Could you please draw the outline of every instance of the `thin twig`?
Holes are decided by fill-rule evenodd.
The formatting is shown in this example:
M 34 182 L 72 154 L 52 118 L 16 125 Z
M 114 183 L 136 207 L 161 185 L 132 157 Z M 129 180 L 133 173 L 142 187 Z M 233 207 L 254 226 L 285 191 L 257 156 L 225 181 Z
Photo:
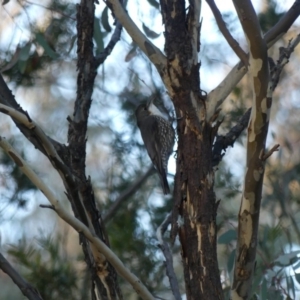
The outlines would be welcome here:
M 13 281 L 19 288 L 25 297 L 26 296 L 28 299 L 33 300 L 43 300 L 38 290 L 35 288 L 24 279 L 12 266 L 5 258 L 0 252 L 0 269 L 10 277 Z
M 55 211 L 55 207 L 52 205 L 48 205 L 40 204 L 39 206 L 42 208 L 46 208 L 51 209 Z
M 115 46 L 120 39 L 121 34 L 122 30 L 122 26 L 120 22 L 118 21 L 116 21 L 116 26 L 114 32 L 111 37 L 110 41 L 103 51 L 98 55 L 95 58 L 95 65 L 97 69 L 106 59 L 111 53 L 113 50 Z
M 178 281 L 174 271 L 172 254 L 169 247 L 167 242 L 163 239 L 164 234 L 167 229 L 169 224 L 171 224 L 172 216 L 170 212 L 162 223 L 157 229 L 156 235 L 159 242 L 159 247 L 162 251 L 165 257 L 166 261 L 165 260 L 166 272 L 169 279 L 171 289 L 174 296 L 176 300 L 181 300 L 181 295 L 180 293 Z
M 149 176 L 153 174 L 155 169 L 152 165 L 143 175 L 138 177 L 133 183 L 133 184 L 120 194 L 119 196 L 113 203 L 103 217 L 103 222 L 105 223 L 112 219 L 115 214 L 120 207 L 128 198 L 134 194 L 136 190 L 140 188 L 140 187 L 146 180 Z
M 232 49 L 241 60 L 246 67 L 248 67 L 249 62 L 248 61 L 248 56 L 245 52 L 240 46 L 238 42 L 234 39 L 227 27 L 217 6 L 216 5 L 214 0 L 206 0 L 206 1 L 210 7 L 213 13 L 217 23 L 219 29 L 228 43 Z
M 52 12 L 58 13 L 59 14 L 67 19 L 69 19 L 73 21 L 77 20 L 73 17 L 64 13 L 62 10 L 57 9 L 54 7 L 48 6 L 50 7 L 41 4 L 39 3 L 34 2 L 27 0 L 23 1 L 28 4 L 35 5 L 35 6 L 43 8 Z M 20 3 L 22 2 L 17 2 Z
M 298 34 L 295 38 L 289 41 L 289 44 L 286 48 L 282 47 L 279 48 L 279 58 L 276 65 L 272 68 L 271 69 L 271 75 L 272 77 L 270 89 L 272 91 L 274 91 L 279 81 L 280 75 L 284 67 L 289 61 L 290 56 L 295 49 L 295 47 L 299 44 L 300 40 L 300 34 Z
M 265 160 L 271 156 L 274 152 L 279 150 L 280 145 L 278 144 L 275 145 L 266 153 L 262 155 L 261 160 Z
M 222 135 L 218 135 L 214 144 L 213 149 L 213 166 L 215 166 L 219 164 L 225 154 L 226 149 L 230 146 L 233 147 L 233 146 L 235 142 L 248 125 L 251 113 L 251 108 L 249 108 L 245 114 L 240 118 L 236 125 L 232 127 L 230 131 L 224 136 Z

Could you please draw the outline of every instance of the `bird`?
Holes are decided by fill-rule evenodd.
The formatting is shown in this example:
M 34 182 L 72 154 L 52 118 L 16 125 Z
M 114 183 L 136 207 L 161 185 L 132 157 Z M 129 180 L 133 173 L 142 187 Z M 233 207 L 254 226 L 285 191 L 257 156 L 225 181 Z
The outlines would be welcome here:
M 140 104 L 137 108 L 135 112 L 138 127 L 139 127 L 143 141 L 149 156 L 159 175 L 163 191 L 165 195 L 170 193 L 169 185 L 167 179 L 167 167 L 169 158 L 172 153 L 175 140 L 175 132 L 170 121 L 166 117 L 153 103 L 153 98 L 145 104 Z

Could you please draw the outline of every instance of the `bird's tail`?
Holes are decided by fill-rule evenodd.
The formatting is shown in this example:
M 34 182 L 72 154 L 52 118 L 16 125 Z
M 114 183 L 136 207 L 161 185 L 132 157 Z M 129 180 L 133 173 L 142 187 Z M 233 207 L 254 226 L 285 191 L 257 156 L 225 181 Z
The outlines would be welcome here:
M 162 169 L 160 173 L 159 171 L 159 175 L 163 191 L 165 195 L 169 194 L 170 192 L 169 183 L 168 185 L 167 177 L 166 173 L 164 169 Z

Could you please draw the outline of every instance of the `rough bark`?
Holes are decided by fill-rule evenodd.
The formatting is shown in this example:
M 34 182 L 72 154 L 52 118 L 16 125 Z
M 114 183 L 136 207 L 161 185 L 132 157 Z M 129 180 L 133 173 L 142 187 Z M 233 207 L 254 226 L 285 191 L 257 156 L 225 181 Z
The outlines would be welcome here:
M 77 80 L 77 95 L 74 107 L 73 118 L 68 118 L 69 122 L 68 143 L 69 141 L 68 151 L 69 153 L 68 164 L 71 168 L 73 173 L 78 180 L 78 185 L 75 190 L 67 190 L 75 215 L 93 232 L 104 242 L 109 246 L 108 238 L 105 233 L 104 223 L 102 222 L 100 214 L 96 207 L 93 190 L 90 179 L 86 177 L 85 171 L 86 151 L 86 136 L 89 112 L 92 100 L 93 87 L 96 74 L 96 65 L 93 53 L 93 39 L 94 17 L 95 6 L 93 0 L 82 0 L 77 7 L 77 30 L 78 34 L 77 45 L 77 53 L 78 57 L 77 64 L 78 73 Z M 103 255 L 96 250 L 92 244 L 88 242 L 86 238 L 81 235 L 80 239 L 85 257 L 86 262 L 92 271 L 93 286 L 97 286 L 99 296 L 103 299 L 122 299 L 122 295 L 117 280 L 116 272 L 112 266 Z
M 212 166 L 212 145 L 214 133 L 214 129 L 206 119 L 205 99 L 200 88 L 199 65 L 196 53 L 199 51 L 199 18 L 200 10 L 198 2 L 191 1 L 186 15 L 185 1 L 161 1 L 163 20 L 166 28 L 165 35 L 166 40 L 165 49 L 168 63 L 166 73 L 171 77 L 165 83 L 171 93 L 178 119 L 178 125 L 177 129 L 178 137 L 177 168 L 175 180 L 173 219 L 173 237 L 177 230 L 180 240 L 187 299 L 224 299 L 220 280 L 216 249 L 216 219 L 217 205 L 214 192 L 214 174 Z M 172 5 L 172 10 L 168 9 Z

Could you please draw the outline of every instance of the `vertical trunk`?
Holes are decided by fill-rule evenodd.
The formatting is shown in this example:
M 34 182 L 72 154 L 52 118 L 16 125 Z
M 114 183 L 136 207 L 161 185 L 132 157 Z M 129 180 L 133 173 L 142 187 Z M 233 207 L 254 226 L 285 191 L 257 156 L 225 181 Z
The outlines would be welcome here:
M 216 219 L 217 205 L 214 190 L 214 172 L 212 166 L 212 146 L 214 130 L 209 123 L 204 120 L 200 121 L 205 109 L 205 104 L 201 96 L 199 88 L 197 92 L 191 92 L 192 86 L 185 88 L 183 85 L 183 89 L 174 100 L 178 117 L 178 138 L 177 171 L 175 179 L 175 192 L 174 190 L 175 204 L 173 215 L 178 227 L 178 233 L 181 245 L 181 249 L 186 287 L 187 299 L 205 299 L 223 299 L 223 294 L 220 279 L 217 256 L 216 245 Z
M 244 182 L 244 186 L 239 216 L 238 234 L 236 254 L 234 276 L 232 287 L 232 299 L 249 299 L 252 293 L 251 289 L 254 273 L 259 222 L 259 216 L 262 193 L 263 182 L 265 163 L 266 158 L 265 153 L 265 147 L 268 130 L 270 113 L 272 102 L 272 92 L 269 85 L 269 71 L 267 50 L 267 46 L 261 34 L 261 29 L 254 9 L 250 0 L 233 0 L 234 4 L 242 26 L 244 31 L 250 52 L 249 59 L 249 69 L 252 82 L 253 97 L 250 121 L 248 126 L 247 143 L 247 151 L 246 172 Z
M 68 118 L 69 124 L 68 140 L 69 144 L 69 164 L 72 170 L 77 185 L 72 189 L 67 189 L 69 199 L 76 216 L 98 237 L 109 246 L 109 243 L 105 233 L 105 228 L 95 203 L 94 194 L 90 179 L 85 175 L 86 149 L 86 135 L 88 124 L 88 118 L 90 109 L 95 78 L 97 74 L 95 60 L 93 52 L 93 39 L 94 21 L 95 5 L 93 0 L 82 0 L 77 6 L 77 30 L 78 34 L 77 45 L 77 54 L 78 58 L 77 63 L 78 74 L 77 79 L 77 95 L 74 107 L 73 119 Z M 123 299 L 122 295 L 118 285 L 116 271 L 103 255 L 81 234 L 80 238 L 87 266 L 91 269 L 92 277 L 92 297 L 104 299 Z M 97 287 L 97 296 L 94 288 Z
M 217 206 L 213 189 L 213 184 L 214 176 L 211 164 L 211 127 L 206 123 L 200 135 L 202 140 L 196 134 L 191 131 L 186 134 L 180 132 L 177 168 L 181 171 L 176 174 L 176 185 L 181 187 L 181 192 L 184 197 L 181 202 L 179 208 L 179 214 L 182 220 L 183 224 L 179 226 L 178 232 L 182 248 L 182 256 L 183 262 L 187 296 L 188 299 L 223 299 L 220 281 L 216 249 L 216 212 Z
M 174 197 L 175 203 L 173 211 L 172 231 L 173 239 L 178 230 L 179 239 L 181 244 L 187 299 L 207 300 L 224 299 L 220 279 L 216 248 L 216 214 L 217 206 L 214 191 L 214 174 L 212 166 L 212 145 L 214 134 L 214 129 L 206 119 L 206 104 L 200 88 L 200 82 L 198 56 L 200 49 L 200 28 L 199 19 L 201 7 L 201 2 L 189 1 L 189 8 L 185 7 L 186 3 L 181 0 L 173 1 L 161 0 L 162 14 L 165 25 L 165 36 L 166 40 L 165 49 L 168 61 L 167 70 L 162 76 L 174 104 L 178 120 L 178 147 Z

